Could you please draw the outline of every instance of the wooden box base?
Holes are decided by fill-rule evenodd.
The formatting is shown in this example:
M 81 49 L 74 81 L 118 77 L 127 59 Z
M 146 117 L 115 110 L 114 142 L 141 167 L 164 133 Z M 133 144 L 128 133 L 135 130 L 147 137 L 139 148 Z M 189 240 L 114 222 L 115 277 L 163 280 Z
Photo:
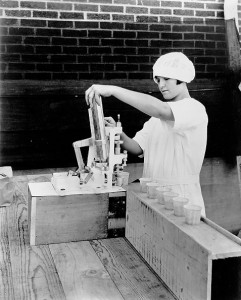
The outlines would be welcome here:
M 51 187 L 51 183 L 47 182 L 45 183 L 31 183 L 29 186 L 28 209 L 28 219 L 30 234 L 30 244 L 34 245 L 87 240 L 124 236 L 125 232 L 126 193 L 124 189 L 116 192 L 77 194 L 62 196 L 58 196 Z M 41 193 L 36 193 L 36 190 L 41 190 Z
M 127 192 L 127 210 L 126 237 L 151 267 L 161 278 L 178 299 L 183 300 L 236 300 L 241 299 L 241 248 L 239 240 L 228 238 L 228 235 L 222 234 L 222 229 L 218 230 L 218 226 L 211 226 L 205 222 L 201 221 L 199 225 L 189 225 L 185 223 L 184 217 L 176 217 L 173 212 L 165 209 L 157 200 L 147 198 L 146 194 L 140 193 L 139 185 L 132 185 Z

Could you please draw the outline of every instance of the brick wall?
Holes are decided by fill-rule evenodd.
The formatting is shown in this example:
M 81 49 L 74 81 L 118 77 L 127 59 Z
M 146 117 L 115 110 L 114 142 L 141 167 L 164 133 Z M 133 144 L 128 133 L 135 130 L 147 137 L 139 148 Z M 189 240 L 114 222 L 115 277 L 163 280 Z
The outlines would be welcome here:
M 63 0 L 41 0 L 0 0 L 1 30 L 1 80 L 136 80 L 148 80 L 152 78 L 152 64 L 163 53 L 174 50 L 182 51 L 188 55 L 195 63 L 197 74 L 196 79 L 217 79 L 222 77 L 227 61 L 223 7 L 223 0 L 201 0 L 197 1 L 189 0 L 182 1 L 178 0 Z

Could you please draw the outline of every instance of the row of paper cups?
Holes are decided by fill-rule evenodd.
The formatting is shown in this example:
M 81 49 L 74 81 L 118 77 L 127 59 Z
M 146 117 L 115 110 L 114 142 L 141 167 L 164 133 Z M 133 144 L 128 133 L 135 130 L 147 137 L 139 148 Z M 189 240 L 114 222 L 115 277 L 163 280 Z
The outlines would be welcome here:
M 184 216 L 186 223 L 192 225 L 200 223 L 201 211 L 201 206 L 189 204 L 189 199 L 185 197 L 180 196 L 179 194 L 172 190 L 172 186 L 164 186 L 154 180 L 150 178 L 140 178 L 140 185 L 142 193 L 147 193 L 148 198 L 157 199 L 160 204 L 165 205 L 165 209 L 170 210 L 174 210 L 174 214 L 181 217 Z

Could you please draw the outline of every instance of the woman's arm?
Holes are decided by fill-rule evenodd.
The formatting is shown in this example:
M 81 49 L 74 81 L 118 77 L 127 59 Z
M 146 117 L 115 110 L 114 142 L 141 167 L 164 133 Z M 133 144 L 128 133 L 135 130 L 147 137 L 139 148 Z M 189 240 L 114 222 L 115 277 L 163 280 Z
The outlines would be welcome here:
M 130 105 L 150 116 L 167 120 L 174 120 L 174 118 L 170 106 L 166 103 L 154 97 L 147 94 L 140 93 L 116 86 L 108 85 L 92 85 L 85 93 L 86 102 L 91 105 L 92 100 L 98 103 L 100 96 L 107 97 L 113 96 L 121 101 Z
M 122 133 L 120 136 L 121 136 L 121 140 L 123 141 L 122 147 L 126 150 L 132 154 L 136 155 L 140 155 L 144 152 L 143 151 L 138 143 L 133 139 L 129 137 L 123 132 Z
M 123 148 L 129 152 L 135 155 L 141 155 L 143 152 L 140 146 L 136 141 L 129 137 L 123 132 L 122 132 L 120 136 L 122 141 L 123 141 L 122 148 Z M 105 126 L 115 127 L 116 125 L 116 124 L 115 120 L 111 117 L 106 117 L 104 118 L 105 122 Z

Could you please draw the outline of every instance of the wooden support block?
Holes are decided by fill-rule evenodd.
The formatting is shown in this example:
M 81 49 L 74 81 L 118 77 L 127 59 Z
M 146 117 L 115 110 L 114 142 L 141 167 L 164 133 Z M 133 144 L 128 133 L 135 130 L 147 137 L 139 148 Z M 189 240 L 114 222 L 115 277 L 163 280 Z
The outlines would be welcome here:
M 183 300 L 236 300 L 241 299 L 241 245 L 222 233 L 223 229 L 219 231 L 213 226 L 202 221 L 197 225 L 186 225 L 184 217 L 176 217 L 173 212 L 165 209 L 157 200 L 147 198 L 146 194 L 140 193 L 139 184 L 134 184 L 129 187 L 127 194 L 126 237 L 147 262 L 150 266 L 161 278 L 178 299 Z
M 30 235 L 30 244 L 33 245 L 57 243 L 86 240 L 99 239 L 110 237 L 124 236 L 125 226 L 125 217 L 118 216 L 118 212 L 120 205 L 120 200 L 125 203 L 126 191 L 92 193 L 74 194 L 63 196 L 58 196 L 48 181 L 44 183 L 32 183 L 29 185 L 28 208 L 28 220 Z M 125 212 L 125 204 L 121 209 Z M 35 192 L 41 190 L 41 193 Z M 112 205 L 117 201 L 117 204 Z

